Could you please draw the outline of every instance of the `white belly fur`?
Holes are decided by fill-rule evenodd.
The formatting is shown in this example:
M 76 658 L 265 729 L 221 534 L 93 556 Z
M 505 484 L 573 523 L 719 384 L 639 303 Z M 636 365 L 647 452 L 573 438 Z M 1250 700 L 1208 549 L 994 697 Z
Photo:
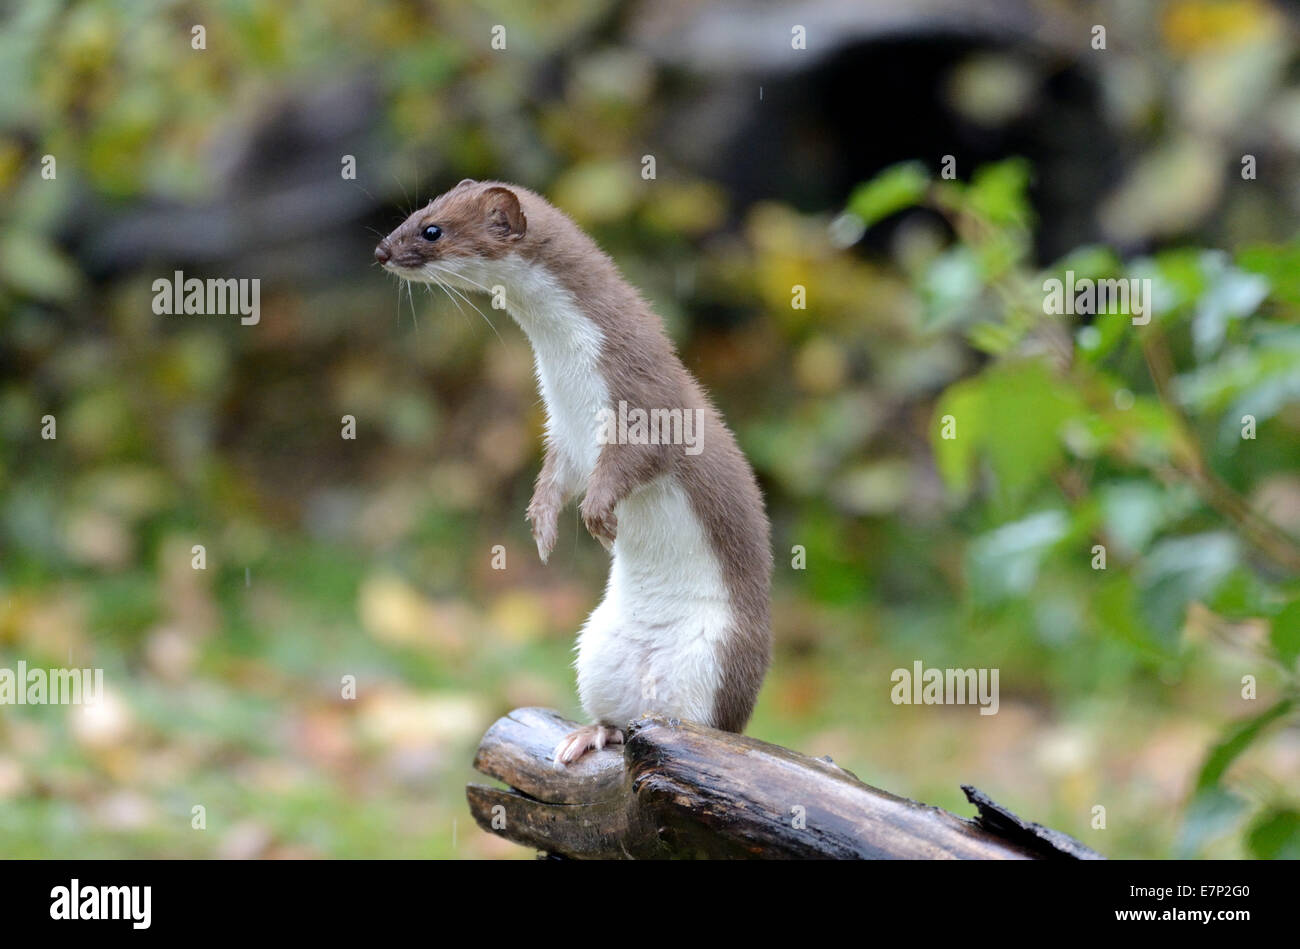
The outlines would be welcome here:
M 634 493 L 617 507 L 618 529 L 611 571 L 604 599 L 579 633 L 577 662 L 578 686 L 583 707 L 593 720 L 621 727 L 644 712 L 655 712 L 710 725 L 720 678 L 718 665 L 719 645 L 733 619 L 721 569 L 684 491 L 672 477 L 664 477 Z

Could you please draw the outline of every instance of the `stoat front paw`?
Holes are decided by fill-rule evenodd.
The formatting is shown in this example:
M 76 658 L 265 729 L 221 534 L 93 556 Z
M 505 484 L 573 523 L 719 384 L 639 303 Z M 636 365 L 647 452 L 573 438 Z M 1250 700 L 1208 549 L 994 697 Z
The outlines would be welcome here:
M 581 516 L 588 532 L 604 546 L 607 551 L 612 551 L 617 531 L 617 518 L 615 514 L 613 505 L 597 502 L 593 503 L 590 497 L 584 500 L 580 508 Z
M 526 511 L 526 518 L 530 524 L 533 537 L 536 543 L 539 557 L 545 565 L 556 544 L 558 533 L 558 514 L 561 506 L 558 497 L 551 495 L 539 495 L 535 494 Z

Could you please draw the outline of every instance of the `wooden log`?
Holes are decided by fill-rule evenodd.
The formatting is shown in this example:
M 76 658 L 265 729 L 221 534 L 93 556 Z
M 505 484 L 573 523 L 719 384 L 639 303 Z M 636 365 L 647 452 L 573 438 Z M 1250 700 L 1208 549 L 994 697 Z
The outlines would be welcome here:
M 1017 859 L 1098 857 L 1073 838 L 1021 820 L 974 789 L 981 816 L 974 821 L 873 788 L 827 759 L 818 759 L 751 738 L 654 716 L 643 718 L 628 727 L 625 744 L 588 754 L 569 768 L 557 769 L 551 760 L 555 744 L 577 726 L 550 709 L 522 708 L 498 720 L 483 737 L 474 760 L 475 769 L 510 786 L 504 789 L 473 783 L 466 788 L 471 812 L 483 829 L 550 855 L 587 859 L 708 858 Z

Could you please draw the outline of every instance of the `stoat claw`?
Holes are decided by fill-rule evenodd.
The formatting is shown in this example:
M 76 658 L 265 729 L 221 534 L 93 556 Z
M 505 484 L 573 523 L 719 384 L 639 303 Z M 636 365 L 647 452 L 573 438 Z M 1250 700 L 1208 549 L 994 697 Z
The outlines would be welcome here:
M 610 726 L 600 725 L 586 725 L 568 735 L 558 743 L 553 753 L 554 768 L 559 770 L 576 761 L 589 751 L 602 749 L 608 744 L 620 744 L 625 740 L 621 730 Z
M 598 540 L 607 551 L 612 551 L 617 532 L 617 518 L 612 508 L 601 510 L 584 504 L 580 512 L 586 527 L 591 536 Z

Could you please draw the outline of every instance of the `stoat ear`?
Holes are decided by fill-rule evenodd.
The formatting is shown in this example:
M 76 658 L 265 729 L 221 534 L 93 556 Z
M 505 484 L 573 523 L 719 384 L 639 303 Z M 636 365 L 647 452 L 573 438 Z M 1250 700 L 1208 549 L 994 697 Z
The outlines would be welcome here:
M 471 185 L 477 183 L 475 179 L 469 178 L 465 178 L 458 183 L 453 190 L 456 190 L 467 185 Z
M 489 230 L 503 238 L 514 241 L 522 238 L 526 232 L 527 222 L 517 197 L 514 192 L 505 187 L 495 186 L 484 191 L 483 196 L 484 206 Z

